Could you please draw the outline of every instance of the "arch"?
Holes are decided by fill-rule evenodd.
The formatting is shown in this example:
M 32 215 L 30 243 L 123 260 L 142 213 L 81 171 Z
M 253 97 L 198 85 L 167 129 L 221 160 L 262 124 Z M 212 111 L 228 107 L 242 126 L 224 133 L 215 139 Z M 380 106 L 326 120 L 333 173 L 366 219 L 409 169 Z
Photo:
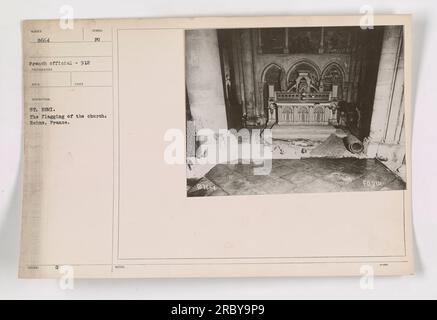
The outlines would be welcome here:
M 322 72 L 321 81 L 322 82 L 324 91 L 332 91 L 334 84 L 337 88 L 337 98 L 342 98 L 343 94 L 343 86 L 345 79 L 345 73 L 343 68 L 336 62 L 329 62 L 325 67 Z
M 312 69 L 315 73 L 317 77 L 317 79 L 320 79 L 321 71 L 318 65 L 311 60 L 309 59 L 304 58 L 295 62 L 288 70 L 286 76 L 287 82 L 289 78 L 291 73 L 298 69 L 300 67 L 308 67 Z
M 269 86 L 273 85 L 275 91 L 281 91 L 285 87 L 284 82 L 285 72 L 282 67 L 275 63 L 269 63 L 264 69 L 261 75 L 261 91 L 260 95 L 264 110 L 267 109 L 269 104 Z
M 264 82 L 266 81 L 266 74 L 273 68 L 278 70 L 282 73 L 285 73 L 284 69 L 282 67 L 275 63 L 271 63 L 267 65 L 262 72 L 261 77 L 261 81 Z
M 321 74 L 321 78 L 323 79 L 326 75 L 328 71 L 332 68 L 335 68 L 340 72 L 343 79 L 344 80 L 346 80 L 346 76 L 345 72 L 343 68 L 339 63 L 335 62 L 329 62 L 329 63 L 325 65 Z
M 286 76 L 287 91 L 297 91 L 297 80 L 300 80 L 299 75 L 301 71 L 305 71 L 309 74 L 304 78 L 306 78 L 308 86 L 312 88 L 311 90 L 317 91 L 318 89 L 320 77 L 320 70 L 318 66 L 313 61 L 304 58 L 299 60 L 292 65 L 289 69 Z

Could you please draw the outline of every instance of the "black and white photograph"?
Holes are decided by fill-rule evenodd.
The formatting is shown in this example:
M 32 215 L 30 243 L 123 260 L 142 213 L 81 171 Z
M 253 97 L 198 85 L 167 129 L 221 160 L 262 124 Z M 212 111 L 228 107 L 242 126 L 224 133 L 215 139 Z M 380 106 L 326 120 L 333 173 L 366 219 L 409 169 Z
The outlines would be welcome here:
M 405 190 L 407 183 L 404 90 L 404 26 L 390 25 L 367 28 L 358 26 L 290 27 L 231 29 L 201 29 L 185 31 L 186 123 L 187 197 L 246 195 Z

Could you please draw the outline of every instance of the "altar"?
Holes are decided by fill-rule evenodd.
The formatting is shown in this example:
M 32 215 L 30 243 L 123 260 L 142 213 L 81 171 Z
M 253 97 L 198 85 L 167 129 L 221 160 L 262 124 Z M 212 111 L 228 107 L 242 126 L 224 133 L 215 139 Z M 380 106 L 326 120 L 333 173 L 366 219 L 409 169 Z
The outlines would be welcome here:
M 329 93 L 322 92 L 322 93 L 301 94 L 282 92 L 275 92 L 276 97 L 274 103 L 269 110 L 270 120 L 279 125 L 335 125 L 337 121 L 337 116 L 336 112 L 337 108 L 337 104 L 333 101 L 329 101 Z
M 294 138 L 300 134 L 305 133 L 312 136 L 316 135 L 325 138 L 331 133 L 336 132 L 334 126 L 337 125 L 337 111 L 338 105 L 337 90 L 337 86 L 332 86 L 330 91 L 324 91 L 323 84 L 312 78 L 308 72 L 299 72 L 296 80 L 289 84 L 287 91 L 275 91 L 269 88 L 268 128 L 273 129 L 273 138 Z
M 277 91 L 269 90 L 269 122 L 278 125 L 337 125 L 337 89 L 334 85 L 331 91 L 323 91 L 323 85 L 316 86 L 316 80 L 311 78 L 307 72 L 300 72 L 294 84 L 292 83 L 287 91 Z

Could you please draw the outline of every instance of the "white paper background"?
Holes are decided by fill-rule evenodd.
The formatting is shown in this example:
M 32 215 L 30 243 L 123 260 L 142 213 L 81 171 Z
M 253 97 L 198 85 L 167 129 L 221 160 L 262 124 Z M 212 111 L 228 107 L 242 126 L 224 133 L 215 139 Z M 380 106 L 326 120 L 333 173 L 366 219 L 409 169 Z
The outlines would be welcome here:
M 0 15 L 0 205 L 0 298 L 65 298 L 186 299 L 194 298 L 217 299 L 300 299 L 342 298 L 353 299 L 437 298 L 437 223 L 436 188 L 434 182 L 437 176 L 437 147 L 437 109 L 435 100 L 437 63 L 435 56 L 437 49 L 437 2 L 428 0 L 403 1 L 311 0 L 306 1 L 280 0 L 263 1 L 259 0 L 183 0 L 129 0 L 81 0 L 59 1 L 55 0 L 7 1 L 2 0 Z M 59 9 L 66 4 L 73 7 L 76 18 L 144 17 L 274 15 L 300 15 L 359 14 L 362 5 L 372 5 L 376 14 L 413 13 L 413 100 L 414 120 L 413 147 L 413 211 L 417 256 L 417 276 L 402 278 L 376 278 L 374 290 L 361 290 L 359 278 L 306 278 L 218 279 L 113 280 L 75 281 L 75 290 L 61 290 L 56 280 L 17 280 L 20 221 L 20 180 L 22 99 L 21 33 L 20 24 L 21 19 L 54 19 L 60 16 Z

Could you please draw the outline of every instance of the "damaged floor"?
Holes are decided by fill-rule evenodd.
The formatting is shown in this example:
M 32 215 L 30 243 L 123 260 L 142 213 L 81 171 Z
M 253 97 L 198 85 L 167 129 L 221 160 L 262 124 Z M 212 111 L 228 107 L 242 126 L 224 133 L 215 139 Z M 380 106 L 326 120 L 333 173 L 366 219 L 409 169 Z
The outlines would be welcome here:
M 325 158 L 307 158 L 303 159 L 273 159 L 272 168 L 270 175 L 254 175 L 254 164 L 219 164 L 214 167 L 202 179 L 188 179 L 187 184 L 187 197 L 239 195 L 282 194 L 293 193 L 314 193 L 356 191 L 405 190 L 405 183 L 378 160 L 370 159 L 344 158 L 335 159 Z

